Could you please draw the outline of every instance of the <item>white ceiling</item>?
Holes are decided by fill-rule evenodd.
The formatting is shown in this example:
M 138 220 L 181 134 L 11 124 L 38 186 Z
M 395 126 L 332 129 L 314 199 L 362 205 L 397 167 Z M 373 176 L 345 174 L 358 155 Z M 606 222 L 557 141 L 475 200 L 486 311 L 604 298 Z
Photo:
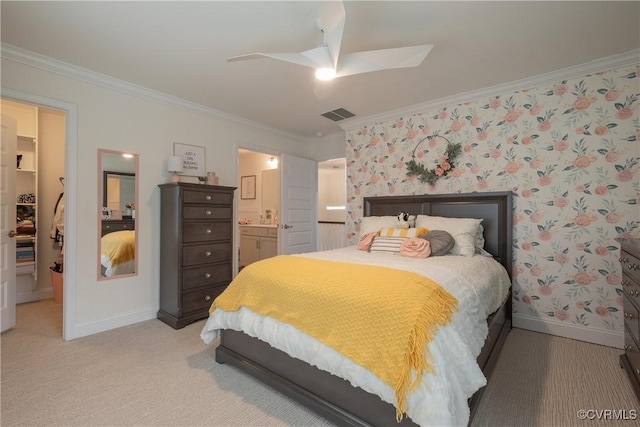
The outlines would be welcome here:
M 2 42 L 275 128 L 311 140 L 319 133 L 327 135 L 341 131 L 338 124 L 320 115 L 341 106 L 357 115 L 353 120 L 531 77 L 640 48 L 640 2 L 586 1 L 483 2 L 429 1 L 345 1 L 347 18 L 342 47 L 343 53 L 431 43 L 435 47 L 418 68 L 389 70 L 346 77 L 326 83 L 315 82 L 312 69 L 272 59 L 228 63 L 225 58 L 255 52 L 297 52 L 318 46 L 323 39 L 315 25 L 317 2 L 302 1 L 96 2 L 33 2 L 4 0 L 0 3 Z

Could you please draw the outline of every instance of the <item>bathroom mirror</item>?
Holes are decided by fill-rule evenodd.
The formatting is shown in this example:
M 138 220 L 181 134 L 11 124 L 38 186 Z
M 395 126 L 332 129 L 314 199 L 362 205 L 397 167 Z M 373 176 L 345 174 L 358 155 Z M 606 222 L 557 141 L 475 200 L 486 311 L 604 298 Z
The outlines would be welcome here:
M 137 274 L 137 228 L 139 207 L 138 202 L 138 154 L 102 149 L 98 149 L 99 194 L 98 207 L 98 280 L 105 280 L 129 276 Z
M 271 215 L 278 216 L 278 210 L 280 206 L 280 176 L 279 169 L 262 170 L 262 212 L 270 211 Z

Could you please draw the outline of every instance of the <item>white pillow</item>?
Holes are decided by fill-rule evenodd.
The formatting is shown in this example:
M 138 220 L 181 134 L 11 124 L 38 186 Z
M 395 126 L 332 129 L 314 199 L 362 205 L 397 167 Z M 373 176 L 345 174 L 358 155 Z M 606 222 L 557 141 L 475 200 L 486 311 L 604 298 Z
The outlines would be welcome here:
M 368 233 L 372 232 L 376 232 L 383 228 L 394 228 L 398 222 L 397 216 L 370 216 L 368 217 L 363 217 L 360 224 L 360 235 L 362 236 Z
M 471 256 L 476 253 L 476 239 L 478 232 L 478 227 L 481 223 L 483 219 L 465 218 L 451 218 L 434 216 L 418 215 L 416 221 L 416 227 L 422 227 L 431 230 L 443 230 L 449 233 L 455 239 L 455 244 L 450 253 L 454 255 Z

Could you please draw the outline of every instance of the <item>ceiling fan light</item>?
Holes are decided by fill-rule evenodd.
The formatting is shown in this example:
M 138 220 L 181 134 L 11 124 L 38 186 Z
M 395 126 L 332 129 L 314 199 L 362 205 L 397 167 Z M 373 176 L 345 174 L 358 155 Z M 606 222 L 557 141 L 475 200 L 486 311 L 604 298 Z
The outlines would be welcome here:
M 332 80 L 335 76 L 336 74 L 335 69 L 331 68 L 317 68 L 316 71 L 315 75 L 316 79 L 324 81 Z

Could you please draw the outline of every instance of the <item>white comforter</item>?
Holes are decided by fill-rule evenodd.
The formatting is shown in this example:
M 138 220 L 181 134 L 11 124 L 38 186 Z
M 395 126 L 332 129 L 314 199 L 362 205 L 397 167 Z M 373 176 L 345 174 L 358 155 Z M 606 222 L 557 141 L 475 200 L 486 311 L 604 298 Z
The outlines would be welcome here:
M 477 255 L 472 257 L 450 256 L 432 257 L 424 259 L 406 258 L 386 253 L 371 253 L 360 251 L 353 247 L 333 250 L 300 255 L 322 259 L 385 266 L 414 272 L 427 276 L 438 283 L 458 299 L 458 310 L 449 324 L 441 327 L 433 340 L 428 344 L 435 364 L 435 374 L 424 375 L 422 383 L 408 398 L 407 413 L 415 423 L 424 426 L 467 426 L 469 418 L 468 398 L 487 382 L 476 361 L 488 333 L 486 318 L 494 311 L 498 309 L 506 297 L 511 284 L 505 269 L 492 258 Z M 208 319 L 201 333 L 202 340 L 206 343 L 212 342 L 223 329 L 237 330 L 262 340 L 292 356 L 347 380 L 352 384 L 378 396 L 387 403 L 395 404 L 394 390 L 365 369 L 313 338 L 286 324 L 243 308 L 236 312 L 215 311 Z

